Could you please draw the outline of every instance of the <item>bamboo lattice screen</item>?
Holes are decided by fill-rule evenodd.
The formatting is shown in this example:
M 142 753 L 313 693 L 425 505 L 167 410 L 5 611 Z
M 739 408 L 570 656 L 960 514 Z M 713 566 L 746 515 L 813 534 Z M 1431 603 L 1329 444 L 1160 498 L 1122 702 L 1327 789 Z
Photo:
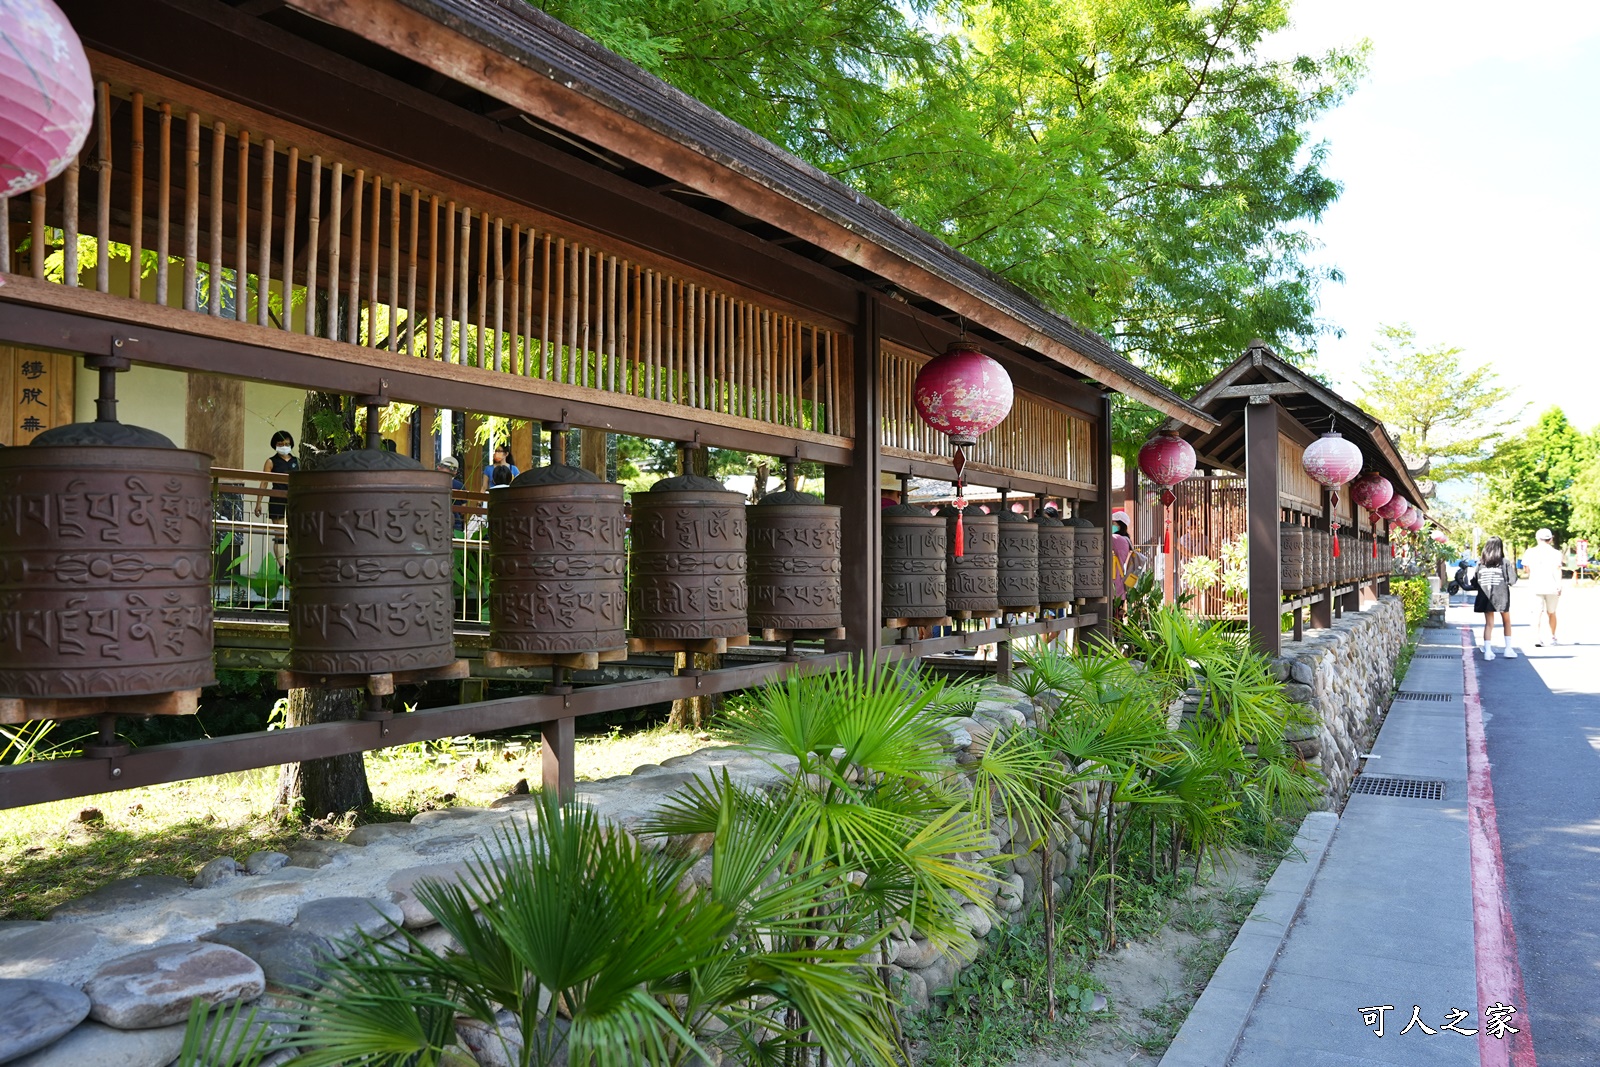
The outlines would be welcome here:
M 1185 590 L 1196 594 L 1191 609 L 1203 618 L 1242 619 L 1247 616 L 1247 579 L 1236 575 L 1233 589 L 1225 589 L 1220 582 L 1200 587 L 1186 579 L 1187 564 L 1195 557 L 1203 556 L 1222 566 L 1224 546 L 1248 534 L 1246 483 L 1242 476 L 1194 476 L 1174 487 L 1176 501 L 1172 508 L 1173 542 L 1178 577 Z
M 576 386 L 620 398 L 643 398 L 701 412 L 702 420 L 842 438 L 852 437 L 848 347 L 842 333 L 671 264 L 562 230 L 530 208 L 429 176 L 98 54 L 96 124 L 79 162 L 18 205 L 0 198 L 0 247 L 14 250 L 12 227 L 26 232 L 26 272 L 34 277 L 257 324 L 265 328 Z M 118 271 L 113 287 L 113 259 L 141 266 Z

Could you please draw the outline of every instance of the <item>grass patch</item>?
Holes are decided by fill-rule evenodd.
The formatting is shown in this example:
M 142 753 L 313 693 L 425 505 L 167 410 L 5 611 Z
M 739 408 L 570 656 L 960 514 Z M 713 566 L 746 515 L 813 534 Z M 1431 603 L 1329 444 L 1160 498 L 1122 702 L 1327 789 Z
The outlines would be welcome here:
M 1408 627 L 1407 638 L 1398 655 L 1394 672 L 1393 691 L 1398 691 L 1409 669 L 1416 651 L 1420 626 L 1415 624 Z
M 277 767 L 78 798 L 0 812 L 0 920 L 43 918 L 52 907 L 90 892 L 115 879 L 135 875 L 192 876 L 206 861 L 225 854 L 240 860 L 257 850 L 280 850 L 308 838 L 340 837 L 355 823 L 407 820 L 421 811 L 460 805 L 487 805 L 526 778 L 536 789 L 540 771 L 539 741 L 458 738 L 371 752 L 365 759 L 374 805 L 352 819 L 303 823 L 275 804 Z M 660 726 L 625 734 L 619 731 L 576 740 L 576 773 L 579 780 L 598 780 L 716 744 L 710 737 Z

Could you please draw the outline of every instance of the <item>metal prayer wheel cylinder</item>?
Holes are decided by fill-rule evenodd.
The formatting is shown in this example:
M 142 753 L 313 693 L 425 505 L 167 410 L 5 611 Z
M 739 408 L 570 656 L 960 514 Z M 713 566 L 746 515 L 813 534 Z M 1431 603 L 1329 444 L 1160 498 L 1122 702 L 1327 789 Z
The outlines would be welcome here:
M 1064 606 L 1074 599 L 1077 532 L 1076 528 L 1068 525 L 1056 516 L 1042 512 L 1032 520 L 1038 530 L 1038 570 L 1039 600 L 1042 607 L 1055 608 Z
M 697 640 L 742 636 L 748 632 L 748 600 L 745 508 L 742 495 L 711 479 L 696 475 L 683 475 L 664 480 L 633 498 L 631 633 L 638 638 Z
M 1039 580 L 1039 528 L 1026 517 L 1004 508 L 998 515 L 998 594 L 1001 608 L 1014 611 L 1037 611 L 1040 605 Z
M 450 477 L 424 468 L 408 457 L 376 448 L 325 455 L 316 465 L 290 474 L 286 501 L 287 569 L 291 592 L 289 607 L 290 668 L 304 674 L 367 675 L 436 668 L 453 663 L 453 570 Z
M 488 517 L 490 575 L 490 647 L 497 651 L 544 654 L 564 654 L 626 650 L 626 575 L 624 488 L 579 467 L 555 463 L 522 473 L 507 487 L 489 492 Z
M 954 505 L 941 508 L 938 515 L 944 520 L 947 547 L 945 614 L 957 612 L 992 614 L 1000 611 L 998 571 L 999 523 L 997 516 L 986 514 L 977 504 L 968 506 L 962 514 L 964 551 L 961 557 L 954 556 L 957 515 Z
M 749 627 L 759 630 L 834 630 L 843 626 L 842 607 L 841 509 L 812 494 L 789 490 L 770 494 L 747 508 L 748 542 Z
M 947 572 L 947 540 L 945 520 L 916 505 L 904 503 L 881 509 L 882 545 L 882 608 L 884 619 L 931 619 L 946 616 Z
M 0 449 L 0 697 L 52 699 L 154 695 L 214 685 L 211 570 L 214 550 L 209 454 L 180 449 L 156 431 L 109 421 L 72 424 L 42 433 L 28 446 Z
M 1304 587 L 1305 544 L 1304 527 L 1290 523 L 1282 523 L 1280 527 L 1280 586 L 1285 591 L 1298 591 Z
M 1080 599 L 1104 597 L 1107 592 L 1105 577 L 1104 542 L 1105 530 L 1082 518 L 1075 517 L 1065 521 L 1077 530 L 1074 576 L 1075 597 Z
M 1327 531 L 1318 529 L 1314 533 L 1312 544 L 1314 549 L 1307 558 L 1314 562 L 1315 585 L 1320 587 L 1331 583 L 1331 540 Z

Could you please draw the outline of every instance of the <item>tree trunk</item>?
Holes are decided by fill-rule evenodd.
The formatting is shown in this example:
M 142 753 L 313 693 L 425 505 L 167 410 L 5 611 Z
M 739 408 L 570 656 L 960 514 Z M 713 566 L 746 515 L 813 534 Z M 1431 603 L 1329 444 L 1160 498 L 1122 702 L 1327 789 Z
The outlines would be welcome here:
M 373 802 L 361 753 L 310 760 L 282 766 L 278 787 L 277 804 L 289 806 L 299 802 L 303 812 L 313 818 L 367 808 Z M 324 689 L 290 689 L 286 722 L 290 728 L 321 722 L 349 720 L 360 714 L 365 692 L 357 689 L 325 690 Z

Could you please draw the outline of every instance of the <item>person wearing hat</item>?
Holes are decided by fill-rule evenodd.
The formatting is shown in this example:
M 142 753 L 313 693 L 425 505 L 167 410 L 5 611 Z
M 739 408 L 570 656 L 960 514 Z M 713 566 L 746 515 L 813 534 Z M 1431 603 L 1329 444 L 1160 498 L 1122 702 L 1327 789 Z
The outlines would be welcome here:
M 460 469 L 460 461 L 452 455 L 445 455 L 438 462 L 436 466 L 437 471 L 451 476 L 453 490 L 464 490 L 464 483 L 459 475 Z M 461 499 L 452 498 L 452 517 L 454 530 L 461 531 L 464 526 L 463 515 L 455 509 L 466 502 Z
M 1528 552 L 1525 560 L 1529 577 L 1529 588 L 1536 598 L 1535 645 L 1542 646 L 1547 639 L 1550 645 L 1557 645 L 1557 611 L 1561 590 L 1563 553 L 1553 546 L 1553 532 L 1547 528 L 1540 528 L 1536 535 L 1536 546 Z M 1546 622 L 1549 637 L 1540 636 Z
M 1112 593 L 1113 599 L 1120 599 L 1128 586 L 1129 566 L 1133 546 L 1129 534 L 1129 517 L 1125 511 L 1119 509 L 1112 513 L 1111 539 L 1115 562 L 1113 572 Z

